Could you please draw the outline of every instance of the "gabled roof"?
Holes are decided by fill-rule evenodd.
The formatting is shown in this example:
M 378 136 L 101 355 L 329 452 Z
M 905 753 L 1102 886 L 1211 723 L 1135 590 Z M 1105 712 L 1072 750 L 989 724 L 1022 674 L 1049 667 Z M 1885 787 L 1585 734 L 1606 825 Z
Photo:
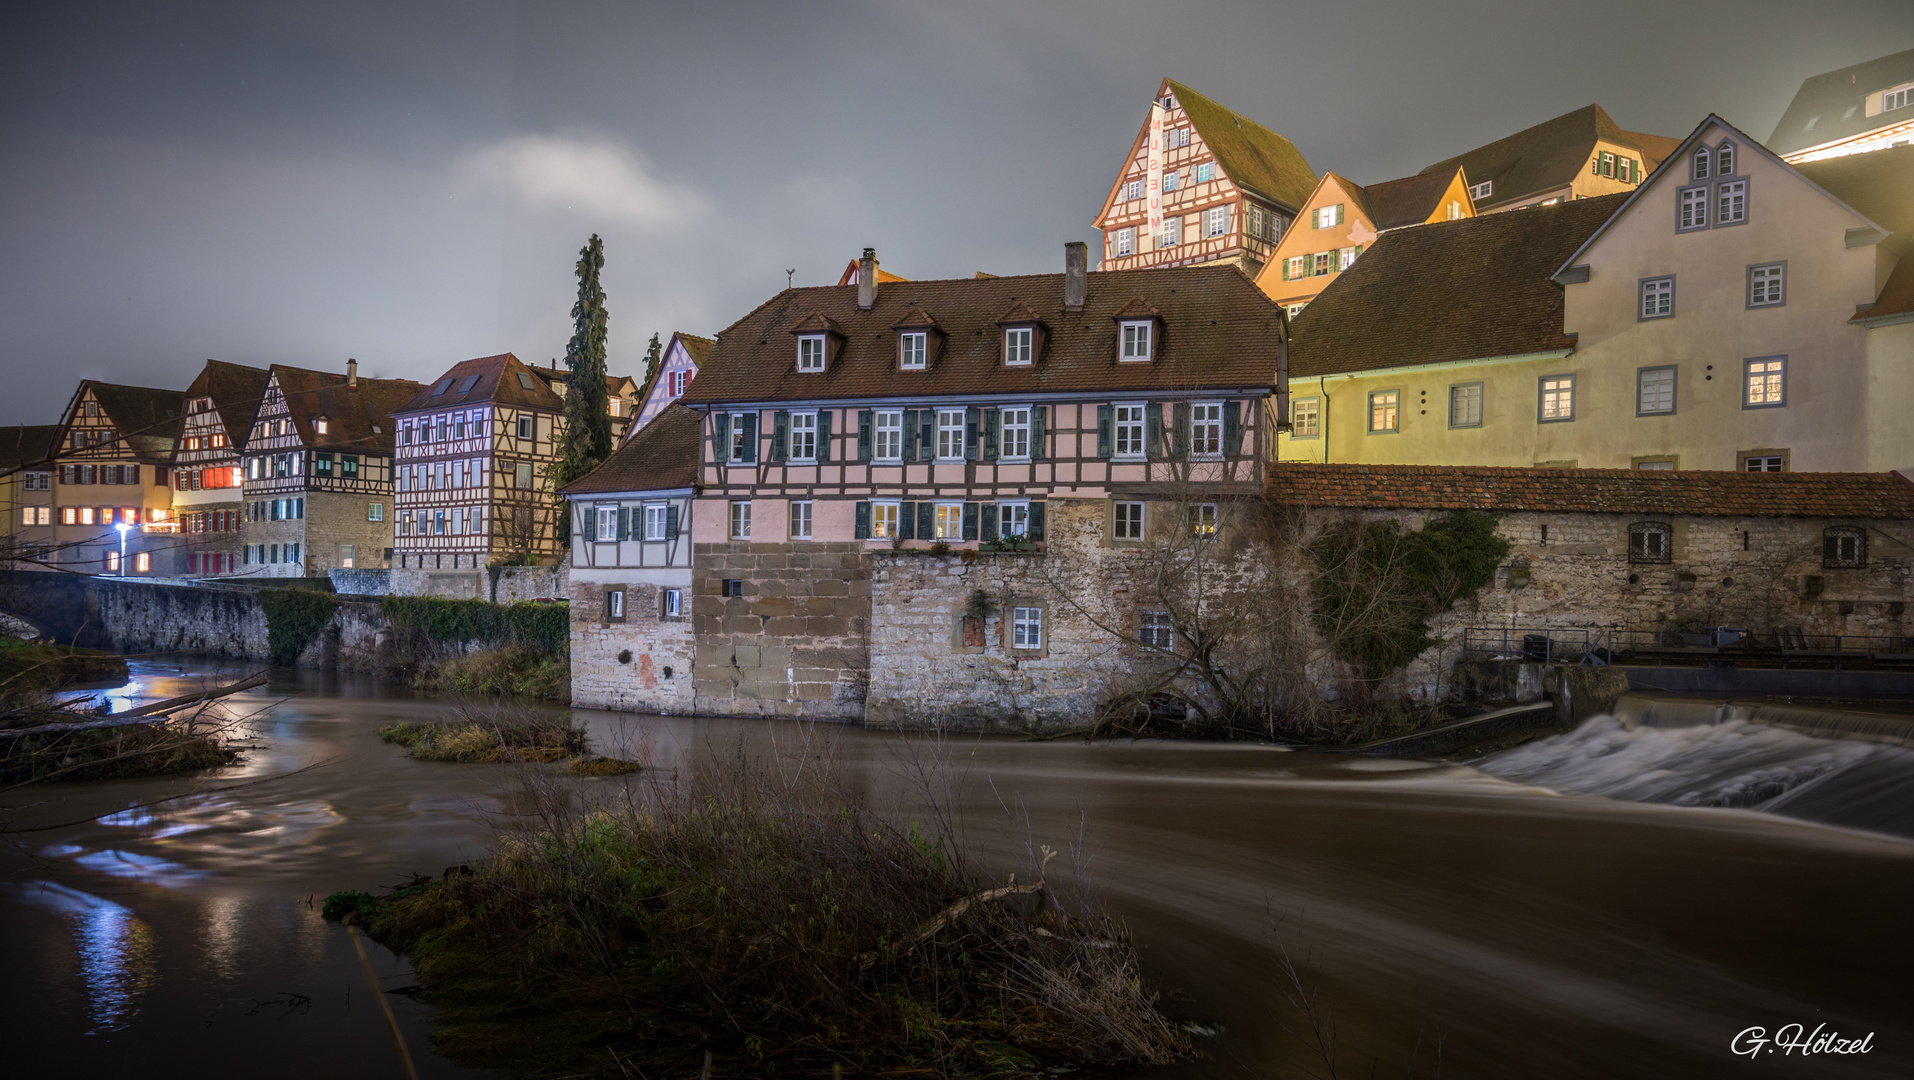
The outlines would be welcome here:
M 275 365 L 269 371 L 285 399 L 290 417 L 303 444 L 318 449 L 377 454 L 392 454 L 395 442 L 393 414 L 422 388 L 412 380 L 357 378 L 357 386 L 350 386 L 346 374 Z M 313 427 L 314 418 L 324 416 L 328 421 L 328 431 L 320 436 Z
M 704 360 L 714 343 L 711 339 L 699 337 L 683 332 L 674 332 L 671 338 L 660 350 L 660 362 L 636 395 L 641 411 L 652 398 L 658 379 L 662 377 L 666 366 L 664 360 L 671 352 L 673 344 L 680 345 L 693 366 L 702 367 Z
M 1893 117 L 1867 116 L 1866 99 L 1870 94 L 1914 80 L 1914 50 L 1909 50 L 1805 79 L 1766 143 L 1777 154 L 1784 155 L 1845 140 L 1894 122 Z M 1901 119 L 1914 118 L 1911 112 Z
M 1289 360 L 1292 378 L 1570 349 L 1575 341 L 1563 332 L 1563 289 L 1550 279 L 1560 265 L 1623 203 L 1619 194 L 1520 211 L 1447 221 L 1385 233 L 1311 303 L 1297 321 Z
M 182 393 L 175 389 L 151 388 L 84 380 L 75 399 L 75 407 L 89 389 L 120 436 L 138 457 L 170 459 L 182 422 Z M 73 414 L 70 408 L 66 421 L 71 422 Z
M 859 267 L 859 260 L 854 258 L 849 263 L 840 278 L 838 285 L 848 285 L 857 283 Z M 900 282 L 908 279 L 885 270 L 879 265 L 876 270 L 876 280 L 880 285 L 887 282 Z
M 563 402 L 548 375 L 524 364 L 510 353 L 467 360 L 457 364 L 405 401 L 394 411 L 401 414 L 487 403 L 557 412 L 563 412 Z M 612 377 L 608 376 L 608 389 L 613 388 Z
M 270 375 L 266 369 L 208 359 L 199 374 L 185 392 L 184 399 L 210 398 L 221 425 L 224 429 L 230 446 L 237 447 L 242 445 L 254 419 Z
M 1076 393 L 1273 387 L 1282 328 L 1282 311 L 1231 265 L 1094 272 L 1086 276 L 1084 309 L 1065 311 L 1063 274 L 902 282 L 880 286 L 871 311 L 857 311 L 855 286 L 785 289 L 724 331 L 682 400 L 689 405 L 863 398 L 919 398 L 952 395 Z M 926 371 L 898 372 L 894 324 L 917 305 L 935 314 L 946 338 L 941 358 Z M 1117 362 L 1115 310 L 1139 296 L 1161 312 L 1163 327 L 1152 363 Z M 833 317 L 845 334 L 843 346 L 824 373 L 797 373 L 795 345 L 786 331 L 796 319 L 815 311 Z M 1016 304 L 1027 306 L 1048 328 L 1041 353 L 1030 367 L 1002 365 L 998 321 Z
M 1461 510 L 1751 517 L 1914 519 L 1914 484 L 1895 473 L 1750 473 L 1736 471 L 1508 468 L 1467 466 L 1320 464 L 1272 464 L 1267 471 L 1267 495 L 1283 504 L 1332 508 Z
M 635 433 L 596 468 L 560 490 L 562 495 L 571 496 L 605 493 L 636 493 L 691 488 L 697 479 L 700 457 L 700 414 L 675 402 Z
M 1864 153 L 1848 155 L 1795 165 L 1797 171 L 1889 233 L 1886 243 L 1900 255 L 1898 263 L 1872 306 L 1854 316 L 1852 321 L 1864 324 L 1914 314 L 1914 146 L 1902 146 Z
M 1174 80 L 1165 81 L 1229 180 L 1293 212 L 1302 206 L 1317 184 L 1317 176 L 1291 141 L 1283 136 L 1227 108 Z
M 1588 166 L 1589 155 L 1597 138 L 1642 151 L 1644 173 L 1651 172 L 1666 158 L 1651 153 L 1651 147 L 1643 145 L 1639 135 L 1622 130 L 1598 104 L 1592 104 L 1427 167 L 1422 173 L 1441 172 L 1450 175 L 1456 165 L 1464 169 L 1471 185 L 1493 180 L 1492 193 L 1481 205 L 1494 206 L 1567 185 Z
M 695 336 L 682 332 L 675 332 L 673 338 L 681 344 L 692 363 L 701 365 L 715 343 L 713 339 Z
M 1447 171 L 1426 172 L 1413 176 L 1364 186 L 1360 188 L 1368 217 L 1375 228 L 1381 231 L 1426 223 L 1437 210 L 1445 193 L 1461 168 L 1457 166 Z
M 57 451 L 57 442 L 61 429 L 60 425 L 18 426 L 0 428 L 0 476 L 19 470 L 43 466 L 51 462 Z

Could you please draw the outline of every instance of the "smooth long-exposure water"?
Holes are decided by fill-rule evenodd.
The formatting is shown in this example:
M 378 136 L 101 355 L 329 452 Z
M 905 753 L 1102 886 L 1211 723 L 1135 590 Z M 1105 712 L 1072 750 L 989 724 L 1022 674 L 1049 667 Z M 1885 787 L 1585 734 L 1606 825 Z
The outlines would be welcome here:
M 1038 843 L 1073 850 L 1049 874 L 1068 896 L 1081 880 L 1127 921 L 1175 1016 L 1218 1030 L 1201 1059 L 1150 1076 L 1324 1076 L 1280 965 L 1286 952 L 1334 1024 L 1340 1076 L 1436 1076 L 1463 1077 L 1914 1076 L 1910 911 L 1914 895 L 1914 841 L 1891 833 L 1914 806 L 1907 753 L 1744 726 L 1668 733 L 1593 726 L 1492 759 L 1481 769 L 1298 753 L 1240 745 L 924 740 L 846 727 L 584 713 L 601 748 L 646 756 L 658 770 L 697 756 L 825 738 L 877 799 L 916 800 L 906 764 L 940 758 L 961 799 L 966 848 L 992 872 L 1028 874 Z M 444 715 L 449 703 L 375 685 L 286 674 L 245 704 L 280 699 L 243 764 L 207 777 L 35 786 L 0 794 L 0 826 L 11 830 L 0 887 L 0 1006 L 16 1036 L 6 1058 L 11 1076 L 402 1076 L 392 1040 L 343 929 L 320 919 L 318 901 L 335 889 L 374 889 L 478 857 L 514 807 L 511 769 L 415 762 L 374 734 L 386 723 Z M 1730 1054 L 1736 1032 L 1793 1023 L 1874 1035 L 1871 1053 L 1843 1058 Z M 388 993 L 423 1076 L 479 1076 L 431 1054 L 429 1006 Z M 136 664 L 135 697 L 171 697 L 211 675 Z M 267 783 L 127 811 L 129 804 L 267 778 L 328 759 L 332 764 Z M 387 989 L 410 985 L 404 961 L 367 943 Z M 1851 801 L 1869 807 L 1854 829 L 1838 810 Z

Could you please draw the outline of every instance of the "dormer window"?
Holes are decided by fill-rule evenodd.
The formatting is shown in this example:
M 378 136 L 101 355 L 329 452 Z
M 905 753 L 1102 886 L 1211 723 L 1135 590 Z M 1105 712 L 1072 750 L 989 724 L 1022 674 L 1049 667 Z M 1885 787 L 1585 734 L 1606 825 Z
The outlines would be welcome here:
M 1882 94 L 1882 111 L 1884 112 L 1906 107 L 1914 100 L 1914 87 L 1904 87 Z M 1854 111 L 1850 109 L 1850 114 Z
M 1148 321 L 1123 322 L 1120 329 L 1121 341 L 1120 359 L 1124 361 L 1147 361 L 1152 359 L 1152 334 L 1153 324 Z
M 1729 176 L 1735 173 L 1735 165 L 1736 149 L 1733 143 L 1724 141 L 1717 149 L 1716 154 L 1715 176 Z
M 1493 191 L 1493 180 L 1475 184 L 1468 189 L 1472 199 L 1479 200 L 1489 197 Z
M 906 370 L 921 370 L 926 367 L 927 347 L 927 333 L 922 331 L 900 333 L 899 337 L 900 359 L 900 368 Z
M 1703 180 L 1711 177 L 1711 153 L 1707 147 L 1703 146 L 1696 149 L 1693 159 L 1692 179 Z
M 1029 366 L 1033 361 L 1033 329 L 1026 327 L 1009 328 L 1004 331 L 1004 361 L 1007 366 Z
M 825 370 L 825 335 L 806 335 L 798 338 L 798 360 L 797 369 L 801 372 L 821 372 Z
M 325 435 L 329 433 L 329 420 L 325 417 L 322 416 L 314 418 L 313 423 L 315 433 L 321 435 Z

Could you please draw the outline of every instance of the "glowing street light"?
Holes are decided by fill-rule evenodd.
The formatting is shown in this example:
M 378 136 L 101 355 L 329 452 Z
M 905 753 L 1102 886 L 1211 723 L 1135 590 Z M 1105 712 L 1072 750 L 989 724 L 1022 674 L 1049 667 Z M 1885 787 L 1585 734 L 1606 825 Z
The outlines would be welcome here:
M 121 521 L 117 526 L 120 537 L 119 577 L 124 578 L 125 574 L 127 555 L 126 549 L 129 524 Z

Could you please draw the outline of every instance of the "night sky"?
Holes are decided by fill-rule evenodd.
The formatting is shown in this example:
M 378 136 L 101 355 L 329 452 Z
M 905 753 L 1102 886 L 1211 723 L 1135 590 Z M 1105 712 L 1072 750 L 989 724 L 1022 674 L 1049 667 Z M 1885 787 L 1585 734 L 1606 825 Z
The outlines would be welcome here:
M 831 283 L 863 246 L 876 246 L 887 269 L 914 278 L 1056 271 L 1066 239 L 1097 240 L 1091 224 L 1160 78 L 1168 75 L 1292 138 L 1312 165 L 1368 183 L 1397 176 L 1593 101 L 1626 128 L 1682 137 L 1710 110 L 1765 139 L 1803 77 L 1914 47 L 1914 5 L 1905 0 L 1564 3 L 1398 0 L 1263 4 L 1202 0 L 1140 2 L 372 3 L 11 3 L 0 35 L 0 356 L 11 379 L 0 423 L 55 423 L 79 376 L 184 388 L 204 358 L 338 369 L 353 355 L 365 374 L 428 379 L 458 360 L 508 350 L 531 362 L 563 355 L 576 251 L 593 230 L 606 237 L 612 371 L 638 374 L 650 333 L 717 331 L 785 285 Z

